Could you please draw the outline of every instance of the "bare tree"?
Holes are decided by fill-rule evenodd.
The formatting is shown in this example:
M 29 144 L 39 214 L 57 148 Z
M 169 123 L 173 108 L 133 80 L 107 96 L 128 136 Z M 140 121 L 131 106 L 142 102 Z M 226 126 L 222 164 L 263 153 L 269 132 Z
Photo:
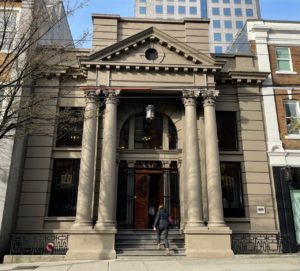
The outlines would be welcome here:
M 67 0 L 63 4 L 61 0 L 5 0 L 0 2 L 0 139 L 13 135 L 13 131 L 17 128 L 24 131 L 28 131 L 38 117 L 38 113 L 40 108 L 47 100 L 51 99 L 51 95 L 40 95 L 37 97 L 31 97 L 30 92 L 24 90 L 29 89 L 34 82 L 57 68 L 58 64 L 65 62 L 68 55 L 66 51 L 79 45 L 87 37 L 87 33 L 83 33 L 81 38 L 74 44 L 70 31 L 68 27 L 67 18 L 73 14 L 76 10 L 81 8 L 86 5 L 88 0 L 76 1 L 70 0 L 70 4 Z M 47 116 L 43 115 L 44 120 L 48 118 L 53 121 L 56 116 Z

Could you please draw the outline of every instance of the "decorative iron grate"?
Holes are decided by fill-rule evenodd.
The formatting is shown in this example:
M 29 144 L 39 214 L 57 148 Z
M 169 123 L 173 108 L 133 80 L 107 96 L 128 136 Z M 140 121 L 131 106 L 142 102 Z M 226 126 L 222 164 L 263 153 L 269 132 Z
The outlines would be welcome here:
M 249 234 L 233 233 L 231 237 L 232 249 L 235 254 L 275 254 L 282 253 L 282 241 L 279 234 Z
M 31 233 L 29 234 L 12 234 L 11 243 L 10 253 L 16 255 L 39 255 L 46 254 L 63 255 L 67 253 L 68 247 L 68 234 L 51 234 L 53 233 L 45 234 L 39 234 Z M 50 242 L 54 245 L 52 251 L 47 250 L 47 246 Z

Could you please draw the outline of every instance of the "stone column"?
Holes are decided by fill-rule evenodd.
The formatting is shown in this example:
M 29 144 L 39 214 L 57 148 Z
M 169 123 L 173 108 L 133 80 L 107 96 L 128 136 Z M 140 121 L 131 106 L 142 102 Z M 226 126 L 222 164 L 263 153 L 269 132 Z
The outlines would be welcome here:
M 187 222 L 186 227 L 203 227 L 203 216 L 201 196 L 201 187 L 199 151 L 198 145 L 197 126 L 197 114 L 196 109 L 197 99 L 200 93 L 200 90 L 183 90 L 183 100 L 185 108 L 185 124 L 184 128 L 185 152 L 184 156 L 185 162 L 185 177 L 187 193 L 186 194 L 187 196 L 185 208 L 187 208 Z
M 115 216 L 117 189 L 116 166 L 116 161 L 117 117 L 117 104 L 118 100 L 117 97 L 121 91 L 109 90 L 103 92 L 106 96 L 106 105 L 104 118 L 103 131 L 102 154 L 101 165 L 100 188 L 99 202 L 98 219 L 95 229 L 111 229 L 115 228 L 115 223 L 116 221 Z
M 203 99 L 205 126 L 205 134 L 206 156 L 207 185 L 208 200 L 209 218 L 209 227 L 225 227 L 223 212 L 222 195 L 221 180 L 220 167 L 219 154 L 217 132 L 216 118 L 215 107 L 215 101 L 218 91 L 214 90 L 207 90 L 202 93 Z
M 83 135 L 82 142 L 82 148 L 80 166 L 79 181 L 77 201 L 76 216 L 75 223 L 72 228 L 92 228 L 92 208 L 93 190 L 95 174 L 95 166 L 96 150 L 98 119 L 98 90 L 91 90 L 87 92 L 86 105 L 84 115 Z

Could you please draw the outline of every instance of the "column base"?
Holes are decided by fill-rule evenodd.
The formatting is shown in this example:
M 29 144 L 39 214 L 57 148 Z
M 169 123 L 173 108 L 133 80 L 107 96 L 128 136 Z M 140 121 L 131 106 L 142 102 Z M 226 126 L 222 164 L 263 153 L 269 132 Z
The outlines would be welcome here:
M 96 230 L 86 231 L 76 231 L 71 231 L 69 239 L 69 248 L 64 260 L 99 260 L 114 259 L 116 258 L 115 243 L 115 238 L 116 230 L 106 230 L 100 231 Z
M 93 226 L 93 225 L 92 221 L 80 221 L 76 222 L 75 220 L 75 222 L 71 227 L 72 230 L 92 230 Z
M 186 227 L 185 232 L 186 254 L 188 257 L 199 258 L 225 258 L 234 256 L 231 246 L 231 235 L 232 231 L 227 227 L 217 227 L 213 228 L 203 227 L 196 228 Z

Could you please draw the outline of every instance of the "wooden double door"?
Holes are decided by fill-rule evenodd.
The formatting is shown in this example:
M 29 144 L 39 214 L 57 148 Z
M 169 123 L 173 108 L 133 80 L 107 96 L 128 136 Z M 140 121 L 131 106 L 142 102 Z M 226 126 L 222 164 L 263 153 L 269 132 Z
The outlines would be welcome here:
M 141 170 L 135 170 L 135 179 L 134 186 L 135 190 L 134 205 L 134 228 L 139 229 L 145 229 L 153 227 L 155 217 L 159 204 L 164 204 L 164 186 L 163 175 L 162 170 L 150 170 L 145 169 Z

